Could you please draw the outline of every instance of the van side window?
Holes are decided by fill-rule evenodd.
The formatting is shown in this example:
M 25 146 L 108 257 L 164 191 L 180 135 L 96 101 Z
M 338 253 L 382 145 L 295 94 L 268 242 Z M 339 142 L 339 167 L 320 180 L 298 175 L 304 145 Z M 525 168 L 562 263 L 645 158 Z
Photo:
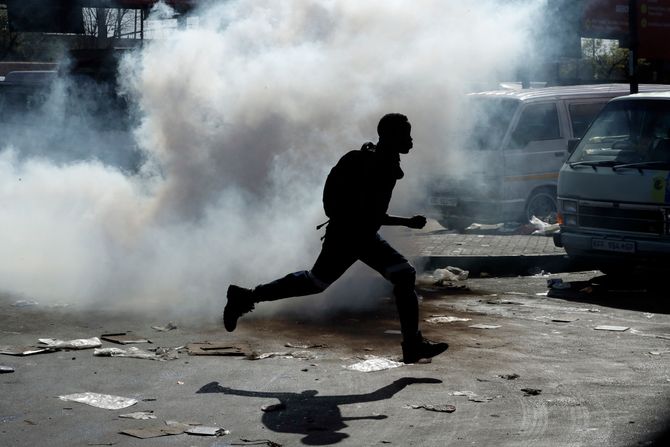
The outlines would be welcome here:
M 512 133 L 509 147 L 512 149 L 520 149 L 526 147 L 531 141 L 548 140 L 557 139 L 561 138 L 557 109 L 554 103 L 531 105 L 525 108 L 520 117 L 516 128 Z
M 582 138 L 588 127 L 597 114 L 605 106 L 606 102 L 598 102 L 600 103 L 571 104 L 568 106 L 573 134 L 573 138 Z

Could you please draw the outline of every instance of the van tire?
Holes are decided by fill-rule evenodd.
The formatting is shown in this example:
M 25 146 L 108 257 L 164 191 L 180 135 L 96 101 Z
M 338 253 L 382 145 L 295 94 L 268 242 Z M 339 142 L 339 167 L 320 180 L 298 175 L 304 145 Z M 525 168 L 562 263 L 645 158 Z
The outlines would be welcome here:
M 529 223 L 533 215 L 535 216 L 543 221 L 550 223 L 553 219 L 555 221 L 557 210 L 557 193 L 555 188 L 549 187 L 541 187 L 532 192 L 526 203 L 524 216 L 525 222 Z

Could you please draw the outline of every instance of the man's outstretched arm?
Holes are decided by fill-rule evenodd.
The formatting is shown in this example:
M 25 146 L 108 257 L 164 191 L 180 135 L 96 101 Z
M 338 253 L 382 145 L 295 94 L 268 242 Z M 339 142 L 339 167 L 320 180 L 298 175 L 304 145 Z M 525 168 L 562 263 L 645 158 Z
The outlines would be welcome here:
M 420 215 L 416 215 L 410 218 L 406 217 L 394 216 L 386 214 L 382 222 L 382 225 L 391 226 L 405 226 L 411 228 L 420 229 L 424 227 L 427 221 L 425 216 Z

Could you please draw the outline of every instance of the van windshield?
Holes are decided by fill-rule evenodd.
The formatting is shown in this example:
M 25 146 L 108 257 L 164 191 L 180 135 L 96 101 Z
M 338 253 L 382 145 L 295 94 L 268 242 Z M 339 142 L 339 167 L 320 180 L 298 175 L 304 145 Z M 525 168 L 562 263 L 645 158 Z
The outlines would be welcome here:
M 635 100 L 614 101 L 607 105 L 590 128 L 568 161 L 572 166 L 576 163 L 582 164 L 616 166 L 629 164 L 647 169 L 667 169 L 670 162 L 670 100 Z
M 504 137 L 513 116 L 519 104 L 519 100 L 508 98 L 482 97 L 473 96 L 468 99 L 467 120 L 470 124 L 469 128 L 463 129 L 468 135 L 467 141 L 469 141 L 475 149 L 488 149 L 492 150 L 499 147 Z

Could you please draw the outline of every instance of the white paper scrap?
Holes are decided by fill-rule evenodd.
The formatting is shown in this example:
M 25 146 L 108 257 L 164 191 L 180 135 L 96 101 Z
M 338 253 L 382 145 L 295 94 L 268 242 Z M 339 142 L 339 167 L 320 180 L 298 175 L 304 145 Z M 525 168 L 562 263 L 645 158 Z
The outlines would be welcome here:
M 372 372 L 395 368 L 398 367 L 403 366 L 403 363 L 380 357 L 370 357 L 365 360 L 345 367 L 347 369 L 355 371 L 364 372 Z
M 102 344 L 98 337 L 91 337 L 93 338 L 85 339 L 61 340 L 57 339 L 49 338 L 38 339 L 39 342 L 45 345 L 50 348 L 61 349 L 87 349 L 100 347 Z
M 104 409 L 117 410 L 129 407 L 139 402 L 135 399 L 117 396 L 101 394 L 89 392 L 84 392 L 61 396 L 59 396 L 60 400 L 77 402 Z
M 469 318 L 464 318 L 449 316 L 445 316 L 435 315 L 425 320 L 426 322 L 436 324 L 448 323 L 460 321 L 471 321 L 471 319 Z
M 472 325 L 468 326 L 471 328 L 482 329 L 496 329 L 501 327 L 500 325 L 496 325 L 478 324 L 474 324 L 476 325 Z
M 595 330 L 613 331 L 618 332 L 622 332 L 627 330 L 630 329 L 629 327 L 621 326 L 602 325 L 600 326 L 595 327 Z
M 120 418 L 128 418 L 132 419 L 141 420 L 156 419 L 156 417 L 153 413 L 152 411 L 140 411 L 136 412 L 119 415 Z

